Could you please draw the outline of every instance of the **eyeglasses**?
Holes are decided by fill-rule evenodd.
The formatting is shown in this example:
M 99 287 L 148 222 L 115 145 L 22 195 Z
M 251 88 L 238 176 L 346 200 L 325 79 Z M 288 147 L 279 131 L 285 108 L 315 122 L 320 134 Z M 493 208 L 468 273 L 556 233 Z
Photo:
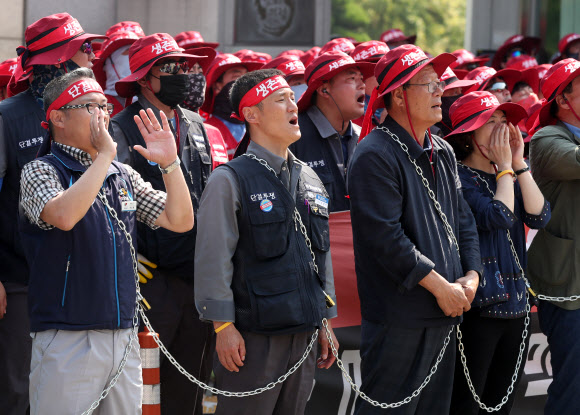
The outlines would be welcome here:
M 75 109 L 86 108 L 89 114 L 93 114 L 97 107 L 103 111 L 108 113 L 110 116 L 113 112 L 115 106 L 111 103 L 103 104 L 99 104 L 94 102 L 90 102 L 85 104 L 71 105 L 67 105 L 60 108 L 61 109 Z
M 161 72 L 169 74 L 174 75 L 178 74 L 181 69 L 186 74 L 189 70 L 189 66 L 187 62 L 177 62 L 173 61 L 171 62 L 167 62 L 156 65 L 154 66 L 158 66 Z
M 407 84 L 405 85 L 412 86 L 427 86 L 428 88 L 428 92 L 432 94 L 433 93 L 434 93 L 439 89 L 444 90 L 446 85 L 444 81 L 433 81 L 429 83 L 419 84 Z
M 84 53 L 89 55 L 93 53 L 93 51 L 92 44 L 89 42 L 87 42 L 82 44 L 80 50 Z

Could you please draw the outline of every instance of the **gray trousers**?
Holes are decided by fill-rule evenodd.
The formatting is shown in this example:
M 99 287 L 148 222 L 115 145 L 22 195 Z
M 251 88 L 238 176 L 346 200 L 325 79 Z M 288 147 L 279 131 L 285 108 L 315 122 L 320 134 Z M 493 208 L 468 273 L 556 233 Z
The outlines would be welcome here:
M 245 341 L 246 355 L 244 363 L 239 372 L 230 372 L 221 365 L 216 352 L 214 360 L 214 371 L 216 378 L 216 386 L 220 389 L 231 391 L 246 391 L 265 386 L 287 372 L 303 355 L 313 333 L 302 333 L 291 335 L 268 336 L 245 332 L 240 332 Z M 294 373 L 282 384 L 271 390 L 255 396 L 241 398 L 218 396 L 216 415 L 303 415 L 313 386 L 316 356 L 318 348 L 316 344 L 307 358 L 299 369 Z
M 30 377 L 30 397 L 31 415 L 77 415 L 85 412 L 99 396 L 117 371 L 129 340 L 131 329 L 120 330 L 96 330 L 80 331 L 50 330 L 32 333 L 33 343 Z M 138 344 L 134 343 L 125 367 L 117 383 L 92 415 L 126 415 L 141 414 L 142 388 L 142 377 L 140 356 Z
M 28 376 L 30 365 L 32 342 L 30 336 L 30 330 L 28 314 L 27 286 L 14 283 L 5 283 L 4 286 L 7 293 L 7 312 L 0 322 L 0 415 L 26 415 L 29 405 L 29 381 Z

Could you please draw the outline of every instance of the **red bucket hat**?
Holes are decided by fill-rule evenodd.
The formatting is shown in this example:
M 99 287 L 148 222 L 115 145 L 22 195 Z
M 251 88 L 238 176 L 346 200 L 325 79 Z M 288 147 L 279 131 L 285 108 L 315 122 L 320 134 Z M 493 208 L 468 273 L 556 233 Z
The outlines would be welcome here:
M 485 91 L 474 91 L 463 96 L 456 101 L 450 108 L 450 115 L 453 127 L 453 131 L 444 138 L 447 139 L 451 136 L 476 130 L 485 124 L 496 110 L 501 110 L 505 112 L 508 122 L 510 122 L 515 126 L 523 119 L 527 117 L 527 112 L 523 107 L 515 103 L 504 103 L 500 105 L 498 100 L 492 93 Z
M 183 52 L 187 54 L 201 56 L 206 56 L 196 61 L 202 68 L 204 74 L 206 74 L 211 64 L 215 58 L 218 54 L 218 51 L 213 48 L 209 47 L 196 47 L 192 48 L 188 48 Z
M 247 49 L 242 49 L 232 54 L 239 58 L 243 62 L 257 62 L 262 64 L 262 65 L 272 60 L 272 56 L 268 54 Z
M 4 87 L 8 84 L 16 69 L 17 63 L 17 58 L 13 58 L 7 60 L 0 63 L 0 87 Z
M 220 44 L 216 42 L 205 42 L 199 31 L 186 31 L 178 34 L 174 38 L 178 45 L 179 46 L 184 49 L 203 47 L 217 48 Z
M 469 87 L 478 82 L 474 80 L 463 80 L 459 79 L 452 69 L 449 66 L 445 71 L 440 77 L 440 81 L 446 82 L 445 90 L 456 88 L 460 88 Z
M 580 75 L 580 61 L 571 58 L 567 58 L 558 62 L 551 67 L 540 82 L 540 87 L 545 100 L 539 112 L 539 125 L 544 126 L 554 124 L 556 120 L 550 115 L 550 106 L 556 97 L 563 92 L 567 85 Z
M 305 79 L 308 87 L 297 103 L 299 113 L 305 111 L 311 104 L 312 95 L 325 81 L 329 81 L 340 72 L 350 68 L 356 68 L 360 70 L 364 79 L 373 75 L 373 71 L 375 64 L 366 62 L 356 63 L 348 54 L 341 52 L 329 52 L 319 55 L 306 69 L 305 74 Z
M 521 48 L 525 53 L 529 55 L 533 55 L 538 48 L 541 42 L 541 39 L 537 37 L 526 37 L 522 35 L 515 35 L 510 37 L 499 47 L 494 56 L 492 60 L 492 67 L 498 70 L 501 69 L 501 63 L 503 59 L 509 50 L 515 48 Z
M 443 53 L 433 58 L 429 58 L 421 48 L 412 44 L 404 44 L 386 53 L 375 66 L 374 74 L 379 85 L 373 91 L 365 113 L 362 129 L 360 134 L 359 141 L 369 133 L 372 127 L 371 122 L 371 116 L 378 108 L 384 108 L 384 99 L 379 99 L 407 82 L 427 65 L 431 64 L 438 77 L 441 77 L 451 62 L 455 61 L 456 57 L 449 53 Z
M 521 80 L 529 85 L 532 89 L 535 94 L 539 94 L 540 87 L 539 89 L 540 81 L 547 72 L 553 65 L 551 64 L 543 64 L 521 71 Z
M 209 66 L 207 72 L 203 71 L 206 75 L 206 84 L 207 84 L 204 103 L 201 109 L 207 113 L 211 113 L 213 109 L 213 92 L 211 87 L 220 77 L 224 73 L 228 70 L 235 67 L 241 66 L 246 68 L 248 72 L 249 72 L 259 69 L 263 66 L 263 63 L 257 62 L 243 62 L 236 56 L 232 54 L 223 53 L 216 56 Z
M 286 50 L 279 53 L 277 57 L 288 56 L 296 56 L 299 58 L 301 58 L 304 54 L 305 52 L 301 50 L 293 49 L 289 50 Z
M 115 88 L 120 97 L 129 98 L 137 94 L 139 90 L 136 82 L 144 77 L 158 60 L 168 57 L 185 58 L 191 66 L 206 57 L 183 53 L 183 49 L 179 47 L 173 38 L 168 33 L 157 33 L 139 39 L 133 43 L 129 50 L 129 63 L 132 74 L 120 80 L 115 84 Z
M 376 63 L 390 50 L 386 43 L 379 41 L 375 41 L 371 41 L 359 43 L 351 53 L 351 57 L 357 62 L 367 62 Z
M 28 70 L 34 65 L 54 65 L 66 62 L 78 52 L 82 44 L 97 39 L 105 39 L 107 36 L 85 33 L 78 21 L 67 13 L 59 13 L 42 18 L 26 28 L 25 39 L 26 46 L 17 47 L 18 64 L 11 82 L 11 88 L 29 77 L 32 72 Z
M 319 55 L 324 53 L 333 52 L 343 52 L 349 55 L 355 48 L 355 47 L 351 40 L 347 38 L 335 38 L 326 43 L 319 51 Z
M 506 64 L 506 68 L 515 69 L 521 71 L 532 68 L 538 65 L 538 61 L 533 57 L 525 54 L 509 59 Z
M 382 33 L 380 40 L 387 44 L 391 42 L 400 42 L 404 41 L 408 44 L 414 44 L 416 40 L 416 35 L 406 36 L 404 34 L 400 29 L 390 29 Z
M 261 69 L 277 69 L 283 72 L 286 77 L 296 75 L 304 75 L 305 69 L 304 65 L 301 60 L 297 56 L 293 55 L 287 55 L 285 56 L 278 57 L 269 62 L 264 65 Z
M 576 33 L 570 33 L 566 35 L 561 39 L 560 40 L 558 44 L 558 49 L 560 53 L 560 54 L 564 54 L 567 50 L 569 46 L 571 43 L 580 39 L 580 34 Z
M 304 64 L 305 67 L 308 67 L 313 60 L 317 58 L 321 49 L 320 47 L 316 46 L 310 49 L 303 54 L 300 59 Z
M 472 53 L 465 49 L 459 49 L 452 52 L 453 55 L 458 59 L 449 66 L 454 70 L 457 69 L 463 69 L 467 68 L 470 64 L 475 64 L 478 66 L 482 66 L 490 59 L 487 57 L 477 57 Z
M 469 80 L 475 80 L 478 82 L 464 92 L 467 93 L 480 90 L 485 90 L 491 80 L 500 76 L 505 81 L 508 90 L 511 91 L 515 85 L 521 78 L 521 73 L 514 69 L 508 69 L 508 68 L 497 71 L 493 68 L 482 66 L 483 67 L 476 68 L 469 72 L 464 79 Z

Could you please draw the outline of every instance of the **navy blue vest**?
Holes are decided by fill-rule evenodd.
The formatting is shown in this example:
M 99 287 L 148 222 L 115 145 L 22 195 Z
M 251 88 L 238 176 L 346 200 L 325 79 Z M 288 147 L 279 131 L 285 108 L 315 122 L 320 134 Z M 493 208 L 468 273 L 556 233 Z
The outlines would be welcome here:
M 3 131 L 6 147 L 7 169 L 0 194 L 0 256 L 0 264 L 2 264 L 1 281 L 5 281 L 27 284 L 29 271 L 26 261 L 17 227 L 17 220 L 20 184 L 20 174 L 24 165 L 34 159 L 39 148 L 46 135 L 46 131 L 42 128 L 40 123 L 44 120 L 45 114 L 30 91 L 28 90 L 0 103 L 0 112 L 3 122 Z
M 328 139 L 321 137 L 316 127 L 306 112 L 298 114 L 300 129 L 302 135 L 301 139 L 291 145 L 289 150 L 299 159 L 305 161 L 324 161 L 324 164 L 320 163 L 314 167 L 314 170 L 324 185 L 330 196 L 330 203 L 329 208 L 331 212 L 350 210 L 350 204 L 346 184 L 338 167 L 332 156 L 332 151 Z
M 187 281 L 193 282 L 194 270 L 194 256 L 197 225 L 191 230 L 184 233 L 177 233 L 161 228 L 154 230 L 144 224 L 137 223 L 139 252 L 162 269 L 170 270 L 174 274 Z M 199 201 L 211 171 L 211 160 L 209 143 L 200 116 L 188 110 L 181 109 L 189 124 L 187 136 L 179 138 L 183 142 L 183 150 L 180 155 L 181 161 L 181 167 L 188 186 L 195 215 L 199 207 Z M 130 147 L 137 145 L 146 146 L 133 118 L 143 108 L 137 101 L 119 113 L 112 121 L 120 127 L 124 134 Z M 150 182 L 154 189 L 166 191 L 161 172 L 157 165 L 151 165 L 145 158 L 135 151 L 131 151 L 130 165 L 142 176 L 144 180 Z
M 302 166 L 295 200 L 278 178 L 255 160 L 242 156 L 231 161 L 224 166 L 233 170 L 239 182 L 241 198 L 241 210 L 238 215 L 239 238 L 234 257 L 234 274 L 232 284 L 236 316 L 236 326 L 243 330 L 269 335 L 302 332 L 319 326 L 324 313 L 325 302 L 322 290 L 325 285 L 325 259 L 329 249 L 328 210 L 316 203 L 317 195 L 328 201 L 328 196 L 321 182 L 313 170 L 306 166 Z M 295 227 L 293 215 L 297 206 L 312 243 L 320 276 L 315 273 L 311 256 L 300 229 Z
M 57 228 L 43 230 L 28 221 L 21 211 L 20 218 L 20 230 L 30 270 L 29 293 L 29 313 L 32 332 L 54 329 L 72 330 L 119 329 L 131 327 L 135 308 L 136 288 L 129 243 L 117 223 L 97 197 L 86 215 L 69 231 L 63 231 Z M 134 193 L 128 172 L 122 164 L 114 161 L 110 167 L 102 188 L 109 203 L 113 207 L 135 241 L 135 212 L 122 212 L 121 207 L 122 198 L 133 198 Z M 51 153 L 39 159 L 54 167 L 64 188 L 70 188 L 87 169 L 53 143 Z

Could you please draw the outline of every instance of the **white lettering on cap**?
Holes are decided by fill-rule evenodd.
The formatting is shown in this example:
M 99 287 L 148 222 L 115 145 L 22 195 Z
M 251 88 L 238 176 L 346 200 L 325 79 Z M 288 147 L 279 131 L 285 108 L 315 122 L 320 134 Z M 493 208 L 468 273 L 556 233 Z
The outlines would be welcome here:
M 500 104 L 498 100 L 495 96 L 490 96 L 492 97 L 486 97 L 481 99 L 481 106 L 490 107 L 495 106 L 499 106 Z
M 476 76 L 475 80 L 478 81 L 478 85 L 482 85 L 481 84 L 492 76 L 496 74 L 497 72 L 496 70 L 492 68 L 488 68 L 480 73 Z
M 305 69 L 303 64 L 302 62 L 298 60 L 299 61 L 290 61 L 285 64 L 285 69 L 289 71 L 289 72 L 297 70 L 303 70 Z
M 397 29 L 394 29 L 386 34 L 384 37 L 384 39 L 386 42 L 390 41 L 395 38 L 404 37 L 404 35 L 402 31 Z
M 570 63 L 565 66 L 565 72 L 574 72 L 579 66 L 580 68 L 580 61 L 575 61 Z
M 241 65 L 241 62 L 237 57 L 233 56 L 234 57 L 229 57 L 226 59 L 220 62 L 219 62 L 218 66 L 221 66 L 232 63 L 240 63 Z
M 82 28 L 76 19 L 75 18 L 72 22 L 63 27 L 64 33 L 65 35 L 69 35 L 71 36 L 76 34 L 80 32 L 82 32 Z
M 159 42 L 158 42 L 152 46 L 152 50 L 151 51 L 156 53 L 158 55 L 162 53 L 163 52 L 168 52 L 172 51 L 177 50 L 180 48 L 174 40 L 164 40 Z
M 341 59 L 341 60 L 333 62 L 330 64 L 329 65 L 329 70 L 331 71 L 337 69 L 342 66 L 352 63 L 350 60 L 346 59 Z
M 424 52 L 418 49 L 415 49 L 414 51 L 404 55 L 401 61 L 403 65 L 407 65 L 411 66 L 425 59 L 428 59 Z
M 10 65 L 9 70 L 10 73 L 14 74 L 15 70 L 17 66 L 17 64 L 12 64 L 14 65 Z

